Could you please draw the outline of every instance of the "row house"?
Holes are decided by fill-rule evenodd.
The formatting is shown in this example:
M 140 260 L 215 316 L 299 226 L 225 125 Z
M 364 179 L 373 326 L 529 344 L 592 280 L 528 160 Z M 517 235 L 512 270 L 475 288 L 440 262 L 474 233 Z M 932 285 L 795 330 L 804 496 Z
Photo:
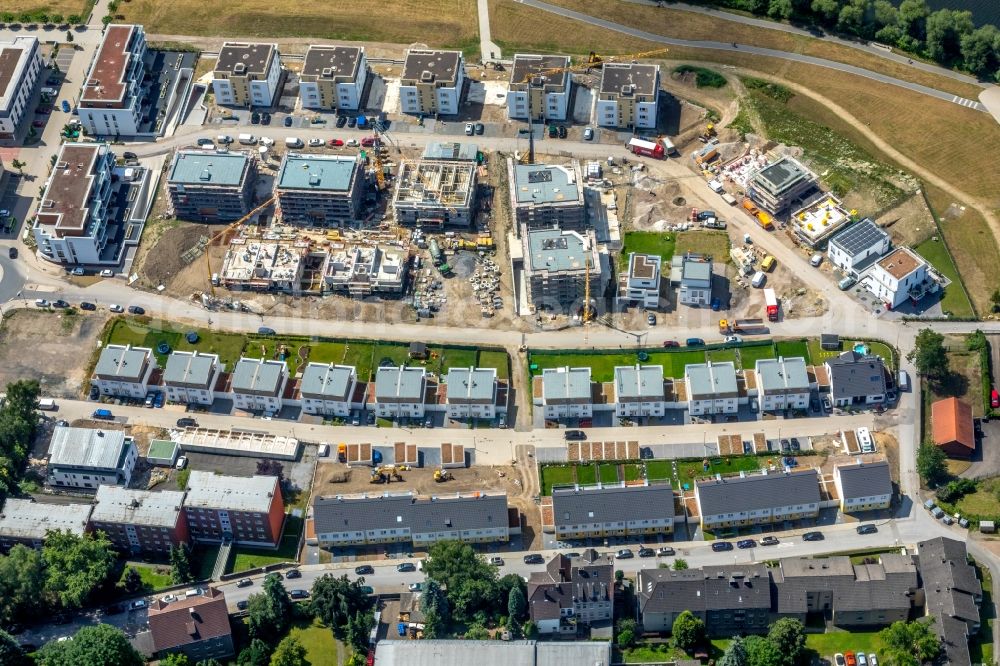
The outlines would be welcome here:
M 757 359 L 755 369 L 760 410 L 765 412 L 778 411 L 789 409 L 808 409 L 811 390 L 805 359 L 801 357 L 789 358 L 780 357 L 776 359 Z
M 127 345 L 109 344 L 102 349 L 93 375 L 92 382 L 104 396 L 140 399 L 145 397 L 149 391 L 152 372 L 158 365 L 151 349 Z
M 459 419 L 475 418 L 484 419 L 494 419 L 497 414 L 497 401 L 498 387 L 497 372 L 495 368 L 470 368 L 451 368 L 446 376 L 446 413 L 448 418 Z
M 376 373 L 374 396 L 375 411 L 377 416 L 385 418 L 423 418 L 425 414 L 427 379 L 426 370 L 422 367 L 400 367 L 379 367 Z
M 925 600 L 925 614 L 934 620 L 931 627 L 940 639 L 945 663 L 951 666 L 969 666 L 973 663 L 969 648 L 969 639 L 977 634 L 981 627 L 981 617 L 980 606 L 983 600 L 982 585 L 977 576 L 975 567 L 969 563 L 966 545 L 963 541 L 940 537 L 917 543 L 917 559 Z
M 299 390 L 301 397 L 303 413 L 328 417 L 348 417 L 353 409 L 361 409 L 365 403 L 367 384 L 358 382 L 356 370 L 353 366 L 310 362 L 303 372 Z
M 819 478 L 815 468 L 798 472 L 768 473 L 725 478 L 719 477 L 696 482 L 694 490 L 699 509 L 701 528 L 707 530 L 749 525 L 769 524 L 783 521 L 818 517 L 820 505 Z
M 614 596 L 613 562 L 609 554 L 598 554 L 593 548 L 585 550 L 579 557 L 571 558 L 561 554 L 555 556 L 547 563 L 544 572 L 532 572 L 528 581 L 527 599 L 529 616 L 536 626 L 539 633 L 544 635 L 563 634 L 575 637 L 581 626 L 608 625 L 613 624 Z
M 130 482 L 138 456 L 137 449 L 131 437 L 126 437 L 123 431 L 61 426 L 56 426 L 53 431 L 47 459 L 47 481 L 50 485 L 68 488 L 96 490 L 100 485 L 128 486 Z
M 614 391 L 615 413 L 618 418 L 633 417 L 663 417 L 666 409 L 663 366 L 659 365 L 642 366 L 637 364 L 633 366 L 619 366 L 614 369 Z
M 152 553 L 167 554 L 170 549 L 190 542 L 187 519 L 183 509 L 185 494 L 181 491 L 164 490 L 160 491 L 136 490 L 102 484 L 97 490 L 94 507 L 90 519 L 92 529 L 103 531 L 120 553 Z
M 234 477 L 199 471 L 192 471 L 188 479 L 184 509 L 191 536 L 196 541 L 215 543 L 230 541 L 243 545 L 276 548 L 280 542 L 285 512 L 283 500 L 278 477 L 270 476 Z
M 840 502 L 841 511 L 845 513 L 854 513 L 887 508 L 891 505 L 894 493 L 889 465 L 886 460 L 870 462 L 859 461 L 857 463 L 835 466 L 833 476 L 834 482 Z
M 616 536 L 628 536 L 652 534 L 669 534 L 673 533 L 675 512 L 673 491 L 669 484 L 649 485 L 647 481 L 645 485 L 633 486 L 554 488 L 552 494 L 552 509 L 555 535 L 558 540 Z
M 533 404 L 541 408 L 545 419 L 554 420 L 572 418 L 592 418 L 594 406 L 591 369 L 587 367 L 575 368 L 562 367 L 544 369 L 540 377 L 534 377 L 533 394 Z
M 710 361 L 702 364 L 690 364 L 685 367 L 685 382 L 689 411 L 692 416 L 719 414 L 737 414 L 740 398 L 737 383 L 735 365 L 731 362 L 714 363 Z
M 279 412 L 282 406 L 285 388 L 289 378 L 287 365 L 283 361 L 242 357 L 237 363 L 232 375 L 230 388 L 236 409 L 252 411 Z
M 216 397 L 215 389 L 224 366 L 220 362 L 218 355 L 192 351 L 175 351 L 168 357 L 162 378 L 167 400 L 174 403 L 189 404 L 211 405 Z

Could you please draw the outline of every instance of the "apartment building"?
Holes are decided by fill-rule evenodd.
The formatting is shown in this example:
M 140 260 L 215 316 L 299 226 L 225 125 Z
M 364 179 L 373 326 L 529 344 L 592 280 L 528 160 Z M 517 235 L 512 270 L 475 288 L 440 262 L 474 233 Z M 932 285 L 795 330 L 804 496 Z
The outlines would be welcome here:
M 176 403 L 210 405 L 214 402 L 216 395 L 215 389 L 223 367 L 217 354 L 210 354 L 197 351 L 174 351 L 169 355 L 162 378 L 167 400 Z
M 188 150 L 177 150 L 167 176 L 167 189 L 174 214 L 177 218 L 192 221 L 228 222 L 240 219 L 253 209 L 258 160 L 252 152 L 234 151 L 223 153 L 214 151 Z
M 526 296 L 529 304 L 536 311 L 571 312 L 575 314 L 583 308 L 588 282 L 593 307 L 603 295 L 611 272 L 607 256 L 599 251 L 594 230 L 589 230 L 582 232 L 549 228 L 532 230 L 522 233 L 522 249 L 524 260 L 524 282 L 527 288 Z
M 102 348 L 90 382 L 98 388 L 102 396 L 108 396 L 143 399 L 149 391 L 152 372 L 158 365 L 151 349 L 127 345 L 109 344 Z
M 232 240 L 226 254 L 220 274 L 220 284 L 231 290 L 300 292 L 304 270 L 304 260 L 310 255 L 311 245 L 308 240 L 282 240 L 264 241 L 240 237 Z
M 442 227 L 447 226 L 468 227 L 474 219 L 477 178 L 477 164 L 473 161 L 449 159 L 437 160 L 423 159 L 415 162 L 403 161 L 400 165 L 393 201 L 397 224 L 413 226 Z
M 282 220 L 290 223 L 321 227 L 342 226 L 350 224 L 359 218 L 367 187 L 363 166 L 358 155 L 327 155 L 303 154 L 288 152 L 283 159 L 276 181 L 274 193 L 277 198 Z
M 802 471 L 754 474 L 726 478 L 718 477 L 695 482 L 695 498 L 698 503 L 701 527 L 706 530 L 748 525 L 767 524 L 818 516 L 820 499 L 818 474 L 814 468 Z
M 930 278 L 926 262 L 909 248 L 898 247 L 888 255 L 878 260 L 869 275 L 868 288 L 875 297 L 884 304 L 886 308 L 892 310 L 909 301 L 917 304 L 927 293 L 936 288 L 936 283 Z
M 601 80 L 596 102 L 596 122 L 600 126 L 627 129 L 653 129 L 657 127 L 660 74 L 658 65 L 634 63 L 605 63 L 602 68 Z
M 619 366 L 614 369 L 614 391 L 615 413 L 618 418 L 663 417 L 666 409 L 663 365 L 650 365 L 644 366 L 637 364 L 633 366 Z
M 288 367 L 283 361 L 242 357 L 237 363 L 231 378 L 231 390 L 235 407 L 242 410 L 261 411 L 276 413 L 282 408 L 283 397 L 288 378 Z
M 662 256 L 634 252 L 629 254 L 628 271 L 622 276 L 619 299 L 623 302 L 629 304 L 636 304 L 644 308 L 658 308 L 660 304 L 660 293 L 662 274 Z
M 225 42 L 220 50 L 213 76 L 212 84 L 217 104 L 228 106 L 245 107 L 269 107 L 275 102 L 281 77 L 281 67 L 277 44 L 234 42 Z
M 36 83 L 43 64 L 38 39 L 32 36 L 24 36 L 0 40 L 0 141 L 13 141 L 22 120 L 31 115 L 31 104 Z
M 400 82 L 399 96 L 402 113 L 424 115 L 457 115 L 462 100 L 465 81 L 464 59 L 460 51 L 408 49 L 406 55 Z
M 838 407 L 844 407 L 852 405 L 863 405 L 883 403 L 886 399 L 886 370 L 882 358 L 875 355 L 865 355 L 849 350 L 827 360 L 825 366 L 830 383 L 830 393 L 833 404 Z
M 684 379 L 688 401 L 688 408 L 691 416 L 737 413 L 740 397 L 737 384 L 735 365 L 731 362 L 714 363 L 710 361 L 702 364 L 690 364 L 686 366 Z
M 712 259 L 707 256 L 689 253 L 679 256 L 674 256 L 671 261 L 671 273 L 670 280 L 672 284 L 678 287 L 678 302 L 683 305 L 697 307 L 710 306 L 712 298 L 712 284 L 713 264 Z
M 865 219 L 843 230 L 831 239 L 828 246 L 827 256 L 832 264 L 851 276 L 858 277 L 861 271 L 868 267 L 871 263 L 889 252 L 891 245 L 890 235 L 869 218 Z
M 547 55 L 515 54 L 508 87 L 507 100 L 508 118 L 512 120 L 526 120 L 530 117 L 532 121 L 563 121 L 567 119 L 570 111 L 569 106 L 573 80 L 569 71 L 570 61 L 569 56 Z
M 442 656 L 456 664 L 486 666 L 609 666 L 613 663 L 611 642 L 607 640 L 601 641 L 544 641 L 522 640 L 503 641 L 499 640 L 391 640 L 381 641 L 378 646 L 378 666 L 442 666 Z
M 104 36 L 88 72 L 78 101 L 78 116 L 83 127 L 89 135 L 106 137 L 133 136 L 139 134 L 143 107 L 147 102 L 147 92 L 143 84 L 145 69 L 144 63 L 147 47 L 143 26 L 136 25 L 110 24 L 105 29 Z
M 139 454 L 132 438 L 127 437 L 123 431 L 61 426 L 56 426 L 53 430 L 47 458 L 47 483 L 53 486 L 81 489 L 96 489 L 101 485 L 128 487 Z
M 374 392 L 374 403 L 377 416 L 385 418 L 423 418 L 425 414 L 427 379 L 426 370 L 422 367 L 400 367 L 379 367 L 376 373 Z
M 168 553 L 170 549 L 190 542 L 187 518 L 183 510 L 184 492 L 167 490 L 158 491 L 134 490 L 115 486 L 101 485 L 97 490 L 94 507 L 90 517 L 91 529 L 104 532 L 120 553 L 157 553 L 161 555 Z
M 277 547 L 282 534 L 284 515 L 284 505 L 278 477 L 271 476 L 235 477 L 194 470 L 189 474 L 184 509 L 192 539 L 196 541 L 213 543 L 229 540 L 242 545 L 269 547 Z
M 518 233 L 524 234 L 524 230 L 551 229 L 582 231 L 587 225 L 582 174 L 579 162 L 573 161 L 565 165 L 533 164 L 520 164 L 508 158 L 507 166 L 511 208 Z
M 90 504 L 69 503 L 56 505 L 36 502 L 32 499 L 22 499 L 7 497 L 0 515 L 0 550 L 6 553 L 14 546 L 20 544 L 30 548 L 39 549 L 44 545 L 44 540 L 50 531 L 68 532 L 81 537 L 87 531 L 92 508 Z
M 410 257 L 408 253 L 395 249 L 365 243 L 331 250 L 324 269 L 325 286 L 332 291 L 345 292 L 355 298 L 363 298 L 376 294 L 397 294 L 402 292 L 405 284 Z
M 891 504 L 893 496 L 893 486 L 888 461 L 863 462 L 859 460 L 856 464 L 839 465 L 834 468 L 834 483 L 840 502 L 840 509 L 845 513 L 851 513 L 888 508 Z
M 306 53 L 299 79 L 299 93 L 302 107 L 308 109 L 346 111 L 356 111 L 361 109 L 364 91 L 370 72 L 363 47 L 332 45 L 311 45 Z
M 448 418 L 459 419 L 473 418 L 484 419 L 494 419 L 497 414 L 497 405 L 498 383 L 496 368 L 460 368 L 452 367 L 445 377 L 446 414 Z M 505 405 L 500 407 L 505 410 Z
M 535 377 L 533 381 L 533 404 L 542 408 L 544 418 L 554 420 L 570 418 L 592 418 L 594 403 L 593 392 L 594 388 L 591 378 L 591 371 L 590 367 L 572 368 L 566 367 L 543 369 L 541 377 Z
M 303 371 L 300 386 L 303 413 L 330 417 L 348 417 L 352 409 L 363 408 L 365 401 L 367 384 L 358 382 L 356 370 L 353 366 L 310 362 Z
M 759 206 L 772 215 L 780 216 L 791 208 L 800 206 L 809 196 L 818 190 L 817 177 L 793 157 L 783 157 L 754 173 L 748 181 L 747 196 Z
M 674 496 L 670 484 L 648 485 L 638 486 L 552 488 L 552 509 L 556 539 L 584 539 L 597 537 L 628 536 L 655 534 L 672 534 L 674 527 Z
M 320 547 L 332 548 L 389 543 L 411 543 L 415 546 L 425 547 L 442 540 L 457 540 L 469 543 L 503 543 L 509 540 L 508 508 L 506 494 L 475 493 L 420 498 L 412 493 L 396 495 L 385 494 L 353 496 L 319 497 L 314 500 L 312 509 L 314 540 Z
M 614 602 L 613 562 L 609 554 L 599 554 L 591 548 L 586 550 L 578 557 L 572 559 L 561 554 L 555 556 L 547 563 L 544 572 L 532 572 L 528 581 L 527 599 L 529 616 L 536 626 L 540 635 L 553 634 L 575 637 L 583 625 L 609 625 L 613 624 Z
M 235 647 L 224 593 L 216 588 L 210 586 L 200 594 L 185 595 L 172 601 L 165 601 L 166 597 L 153 600 L 148 611 L 149 634 L 154 658 L 163 660 L 169 654 L 182 654 L 187 656 L 191 663 L 210 659 L 223 660 L 235 654 Z
M 969 650 L 968 640 L 979 631 L 981 624 L 981 615 L 979 607 L 983 600 L 982 587 L 973 565 L 968 562 L 968 553 L 964 542 L 948 538 L 940 537 L 917 543 L 917 560 L 924 592 L 926 615 L 934 620 L 931 627 L 941 640 L 945 662 L 951 666 L 969 666 L 973 663 Z
M 776 359 L 760 359 L 756 362 L 755 369 L 760 410 L 765 412 L 778 411 L 789 409 L 808 409 L 811 387 L 804 358 L 800 357 L 786 358 L 780 357 Z

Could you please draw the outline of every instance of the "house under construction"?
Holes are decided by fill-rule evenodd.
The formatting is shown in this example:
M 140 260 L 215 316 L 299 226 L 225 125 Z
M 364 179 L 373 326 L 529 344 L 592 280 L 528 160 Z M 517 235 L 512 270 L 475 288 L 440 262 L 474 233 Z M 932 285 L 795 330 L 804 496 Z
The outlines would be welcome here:
M 400 293 L 403 289 L 409 258 L 408 252 L 397 249 L 389 250 L 377 245 L 350 245 L 346 247 L 331 250 L 325 269 L 325 280 L 328 288 L 335 291 L 346 291 L 350 296 L 358 298 L 365 297 L 375 293 Z
M 275 291 L 298 292 L 301 287 L 305 260 L 309 252 L 310 244 L 306 241 L 287 241 L 238 238 L 231 242 L 223 264 L 220 280 L 221 285 L 232 290 Z
M 599 254 L 594 230 L 583 232 L 554 229 L 527 230 L 523 236 L 523 267 L 528 303 L 536 310 L 549 310 L 555 312 L 572 312 L 583 307 L 588 283 L 592 302 L 599 302 L 603 295 L 610 271 L 606 254 Z
M 400 167 L 394 199 L 394 206 L 397 223 L 401 225 L 444 226 L 467 226 L 471 225 L 474 208 L 476 183 L 476 165 L 472 162 L 422 160 L 415 162 L 403 162 Z

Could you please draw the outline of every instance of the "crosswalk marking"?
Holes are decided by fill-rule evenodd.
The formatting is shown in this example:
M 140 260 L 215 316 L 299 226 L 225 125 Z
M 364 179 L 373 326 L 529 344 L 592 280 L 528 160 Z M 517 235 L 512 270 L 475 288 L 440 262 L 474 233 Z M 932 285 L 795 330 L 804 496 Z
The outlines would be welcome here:
M 968 108 L 979 110 L 980 106 L 979 102 L 960 97 L 956 95 L 952 97 L 952 102 Z

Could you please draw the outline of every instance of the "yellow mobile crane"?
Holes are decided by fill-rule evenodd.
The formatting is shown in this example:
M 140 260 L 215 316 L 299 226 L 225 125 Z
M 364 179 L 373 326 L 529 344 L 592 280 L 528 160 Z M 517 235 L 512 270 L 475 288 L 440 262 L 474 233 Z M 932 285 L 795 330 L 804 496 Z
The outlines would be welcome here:
M 214 235 L 207 241 L 205 249 L 206 266 L 209 282 L 211 295 L 215 297 L 215 289 L 212 280 L 212 271 L 210 255 L 210 248 L 216 241 L 230 233 L 255 215 L 274 203 L 276 197 L 272 196 L 264 202 L 239 219 L 231 223 Z

